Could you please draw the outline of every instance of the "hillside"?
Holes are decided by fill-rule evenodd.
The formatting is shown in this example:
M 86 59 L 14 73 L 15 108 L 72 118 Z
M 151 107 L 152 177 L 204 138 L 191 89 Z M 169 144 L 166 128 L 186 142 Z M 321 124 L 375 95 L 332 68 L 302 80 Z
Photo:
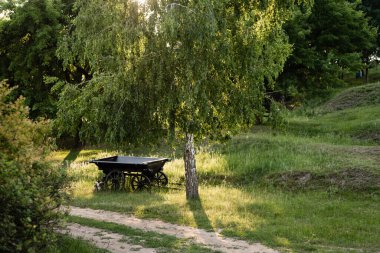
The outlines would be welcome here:
M 376 83 L 363 85 L 350 88 L 343 91 L 339 93 L 334 97 L 326 103 L 319 108 L 323 112 L 333 112 L 339 110 L 341 110 L 358 107 L 380 105 L 380 83 L 378 82 Z
M 313 137 L 311 136 L 317 136 L 327 142 L 356 144 L 361 145 L 365 144 L 372 145 L 380 143 L 380 83 L 375 83 L 351 88 L 344 90 L 325 103 L 315 108 L 309 109 L 307 113 L 294 114 L 290 118 L 287 130 L 298 135 Z

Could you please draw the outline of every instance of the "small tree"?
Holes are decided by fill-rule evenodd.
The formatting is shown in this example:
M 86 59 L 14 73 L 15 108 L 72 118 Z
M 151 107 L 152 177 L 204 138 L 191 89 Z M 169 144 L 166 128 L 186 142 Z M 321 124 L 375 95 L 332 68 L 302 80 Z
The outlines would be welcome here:
M 63 172 L 48 165 L 44 160 L 48 147 L 49 122 L 43 121 L 34 122 L 28 119 L 28 109 L 24 105 L 24 99 L 20 98 L 14 102 L 10 102 L 9 95 L 12 90 L 6 85 L 0 82 L 0 204 L 0 252 L 37 252 L 49 245 L 54 239 L 53 229 L 62 215 L 59 208 L 65 196 L 63 189 L 65 182 L 65 176 Z
M 58 117 L 56 124 L 60 132 L 73 132 L 73 126 L 80 127 L 81 140 L 118 144 L 127 142 L 134 143 L 149 142 L 165 137 L 175 136 L 185 139 L 185 149 L 184 156 L 187 198 L 198 198 L 198 191 L 194 144 L 194 139 L 209 138 L 214 139 L 227 137 L 237 130 L 251 126 L 255 121 L 256 112 L 260 111 L 266 85 L 273 85 L 273 80 L 278 76 L 290 51 L 290 47 L 282 30 L 281 25 L 293 3 L 282 4 L 282 1 L 267 1 L 263 3 L 240 1 L 214 1 L 210 0 L 173 2 L 169 1 L 148 1 L 146 5 L 139 5 L 134 1 L 114 0 L 105 2 L 96 0 L 78 2 L 79 13 L 75 21 L 76 30 L 63 41 L 58 54 L 65 59 L 76 57 L 90 63 L 95 77 L 80 86 L 68 85 L 61 96 Z

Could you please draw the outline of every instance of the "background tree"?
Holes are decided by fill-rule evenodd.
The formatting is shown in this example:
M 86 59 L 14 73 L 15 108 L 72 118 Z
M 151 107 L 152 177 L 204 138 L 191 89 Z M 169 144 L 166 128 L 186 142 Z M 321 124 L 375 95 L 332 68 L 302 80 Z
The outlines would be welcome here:
M 373 49 L 366 52 L 363 58 L 366 63 L 366 71 L 365 75 L 366 79 L 366 82 L 368 82 L 368 70 L 372 60 L 373 63 L 373 56 L 379 56 L 380 52 L 379 50 L 380 48 L 380 3 L 379 1 L 369 0 L 363 0 L 358 6 L 359 9 L 363 10 L 363 11 L 369 19 L 369 21 L 372 26 L 377 28 L 377 38 L 376 43 Z M 379 61 L 374 62 L 377 64 L 378 62 Z
M 10 81 L 12 85 L 19 85 L 18 93 L 26 97 L 26 101 L 31 109 L 31 117 L 44 116 L 50 117 L 55 114 L 54 99 L 50 94 L 51 82 L 50 77 L 62 78 L 63 74 L 62 67 L 55 55 L 57 39 L 59 32 L 62 28 L 60 21 L 61 15 L 59 7 L 54 1 L 48 0 L 40 1 L 18 1 L 17 5 L 13 2 L 8 2 L 8 5 L 2 7 L 10 11 L 9 18 L 2 26 L 0 37 L 0 49 L 1 47 L 3 66 L 7 66 L 6 73 L 1 75 Z
M 187 198 L 198 198 L 198 189 L 195 160 L 194 139 L 201 139 L 207 137 L 213 139 L 228 137 L 236 130 L 252 126 L 257 112 L 262 110 L 262 102 L 266 85 L 272 85 L 290 52 L 290 47 L 281 26 L 293 3 L 285 4 L 278 1 L 255 2 L 237 1 L 181 1 L 174 3 L 167 1 L 150 1 L 145 5 L 139 5 L 134 1 L 106 1 L 78 1 L 79 12 L 74 22 L 75 31 L 64 39 L 58 52 L 65 62 L 70 63 L 70 59 L 76 58 L 83 62 L 88 61 L 94 78 L 77 86 L 68 84 L 60 96 L 58 116 L 55 124 L 61 133 L 67 132 L 73 134 L 79 129 L 81 139 L 86 142 L 107 143 L 119 145 L 157 141 L 174 135 L 185 140 L 185 150 L 184 154 Z
M 371 25 L 378 28 L 377 33 L 377 48 L 379 48 L 380 46 L 380 28 L 379 30 L 380 24 L 380 2 L 376 0 L 362 0 L 360 4 L 359 3 L 359 8 L 364 11 L 367 16 L 370 17 L 370 21 Z M 379 53 L 378 49 L 377 51 L 377 55 Z
M 0 80 L 5 79 L 13 86 L 17 86 L 17 95 L 23 95 L 26 99 L 27 105 L 31 108 L 30 115 L 33 119 L 40 116 L 51 118 L 55 117 L 56 109 L 57 95 L 51 89 L 56 83 L 65 80 L 71 82 L 80 82 L 82 78 L 82 68 L 78 68 L 73 65 L 64 71 L 61 60 L 56 57 L 57 44 L 63 29 L 67 28 L 75 14 L 72 10 L 72 6 L 76 0 L 43 0 L 39 1 L 17 0 L 8 0 L 0 3 L 0 11 L 8 12 L 8 17 L 2 20 L 0 26 Z
M 289 37 L 290 42 L 294 44 L 294 49 L 285 66 L 285 68 L 279 82 L 283 89 L 290 93 L 298 89 L 302 92 L 311 92 L 319 89 L 323 89 L 331 85 L 335 85 L 340 82 L 343 74 L 352 71 L 357 71 L 366 66 L 364 64 L 374 51 L 375 47 L 376 29 L 368 24 L 368 20 L 361 11 L 358 11 L 355 4 L 345 0 L 316 0 L 312 8 L 301 8 L 295 12 L 293 19 L 286 24 L 285 28 Z

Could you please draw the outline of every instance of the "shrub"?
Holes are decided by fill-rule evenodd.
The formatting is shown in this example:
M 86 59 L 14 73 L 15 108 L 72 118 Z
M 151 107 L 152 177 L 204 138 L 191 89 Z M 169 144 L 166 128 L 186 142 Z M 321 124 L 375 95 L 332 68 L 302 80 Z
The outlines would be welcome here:
M 271 126 L 272 128 L 277 129 L 283 129 L 286 123 L 285 118 L 285 110 L 284 106 L 280 103 L 273 100 L 272 99 L 270 106 L 270 108 L 268 116 L 268 122 Z
M 59 209 L 65 197 L 66 176 L 62 170 L 47 163 L 44 159 L 49 149 L 50 138 L 49 140 L 50 123 L 44 120 L 32 121 L 28 118 L 28 109 L 25 105 L 22 97 L 13 102 L 9 98 L 12 91 L 5 83 L 0 82 L 0 209 L 0 252 L 39 252 L 54 240 L 53 228 L 57 225 L 62 214 Z

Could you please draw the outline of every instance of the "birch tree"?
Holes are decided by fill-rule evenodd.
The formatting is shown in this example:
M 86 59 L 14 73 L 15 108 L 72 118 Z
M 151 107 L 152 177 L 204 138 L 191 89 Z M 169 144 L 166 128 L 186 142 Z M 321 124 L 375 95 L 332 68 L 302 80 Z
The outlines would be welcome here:
M 250 127 L 254 124 L 256 115 L 262 110 L 262 102 L 266 86 L 272 86 L 282 69 L 291 48 L 282 29 L 282 25 L 295 2 L 289 1 L 277 1 L 187 0 L 173 2 L 165 0 L 134 1 L 120 0 L 100 0 L 78 2 L 79 13 L 74 23 L 76 29 L 65 37 L 57 54 L 68 64 L 74 59 L 90 64 L 94 78 L 79 85 L 67 85 L 61 95 L 56 125 L 61 133 L 73 133 L 79 128 L 81 140 L 88 142 L 117 144 L 154 142 L 163 138 L 181 138 L 184 142 L 184 157 L 187 198 L 198 198 L 198 190 L 194 142 L 203 138 L 217 139 L 227 137 L 239 130 Z

